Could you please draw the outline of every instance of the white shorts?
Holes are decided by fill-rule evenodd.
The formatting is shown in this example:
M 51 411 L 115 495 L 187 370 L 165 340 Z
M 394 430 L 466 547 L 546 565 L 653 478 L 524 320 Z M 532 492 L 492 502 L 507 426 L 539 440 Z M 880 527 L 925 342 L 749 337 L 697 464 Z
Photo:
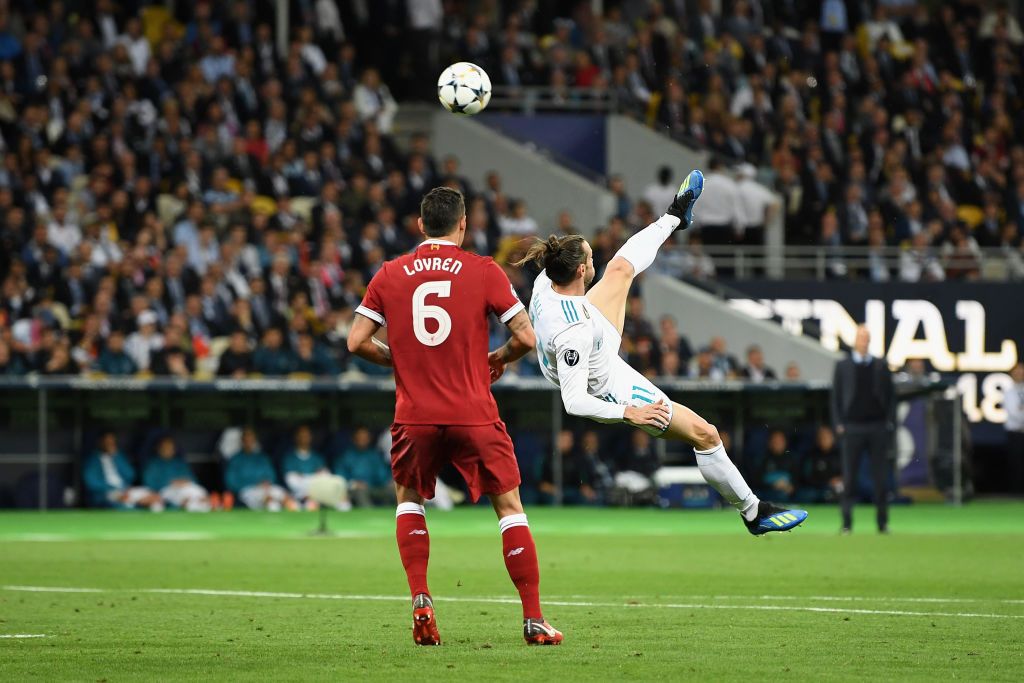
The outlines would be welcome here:
M 193 500 L 198 501 L 208 499 L 208 493 L 206 489 L 193 482 L 180 485 L 169 485 L 160 490 L 160 494 L 165 502 L 176 507 L 184 508 L 188 502 Z
M 664 392 L 620 357 L 615 357 L 608 382 L 603 393 L 596 394 L 596 398 L 620 405 L 638 407 L 662 401 L 666 403 L 669 409 L 669 423 L 674 412 L 673 403 Z M 654 436 L 661 436 L 667 428 L 661 429 L 647 425 L 638 427 Z
M 243 488 L 240 492 L 240 498 L 247 508 L 254 510 L 261 510 L 270 509 L 276 511 L 287 497 L 287 492 L 281 487 L 274 484 L 260 484 Z
M 142 501 L 153 493 L 151 490 L 143 486 L 132 486 L 125 489 L 110 491 L 107 498 L 116 505 L 123 505 L 127 507 L 137 507 Z M 120 497 L 126 494 L 126 499 L 122 501 Z

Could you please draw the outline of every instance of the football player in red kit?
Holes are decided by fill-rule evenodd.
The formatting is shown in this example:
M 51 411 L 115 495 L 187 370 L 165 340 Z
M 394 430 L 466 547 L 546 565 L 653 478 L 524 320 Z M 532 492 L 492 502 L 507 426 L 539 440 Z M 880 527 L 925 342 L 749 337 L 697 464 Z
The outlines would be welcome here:
M 414 251 L 386 263 L 370 282 L 348 337 L 348 350 L 369 361 L 395 368 L 396 402 L 391 460 L 397 495 L 397 541 L 413 599 L 413 634 L 417 645 L 438 645 L 440 641 L 427 579 L 429 544 L 423 502 L 433 497 L 436 478 L 442 467 L 450 462 L 463 474 L 473 500 L 487 494 L 499 519 L 505 564 L 522 600 L 525 638 L 529 644 L 559 644 L 563 635 L 546 622 L 540 610 L 538 557 L 519 496 L 520 474 L 513 447 L 490 390 L 490 383 L 501 375 L 506 365 L 532 351 L 536 340 L 529 317 L 506 275 L 492 259 L 461 250 L 466 228 L 465 204 L 461 193 L 441 186 L 423 196 L 419 226 L 426 238 Z M 488 326 L 491 313 L 510 328 L 511 339 L 488 357 Z M 388 327 L 388 346 L 373 338 L 381 326 Z

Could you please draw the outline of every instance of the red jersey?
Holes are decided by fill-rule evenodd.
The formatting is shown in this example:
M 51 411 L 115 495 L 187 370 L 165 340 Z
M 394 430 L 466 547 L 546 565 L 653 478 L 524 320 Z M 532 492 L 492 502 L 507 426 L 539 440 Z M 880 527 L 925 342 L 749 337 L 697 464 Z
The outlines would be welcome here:
M 365 297 L 356 312 L 388 328 L 388 341 L 394 366 L 397 396 L 394 423 L 416 425 L 483 425 L 499 421 L 497 406 L 490 390 L 489 345 L 489 314 L 495 314 L 504 324 L 524 308 L 505 273 L 492 259 L 467 252 L 450 242 L 428 239 L 413 251 L 386 263 L 370 281 Z

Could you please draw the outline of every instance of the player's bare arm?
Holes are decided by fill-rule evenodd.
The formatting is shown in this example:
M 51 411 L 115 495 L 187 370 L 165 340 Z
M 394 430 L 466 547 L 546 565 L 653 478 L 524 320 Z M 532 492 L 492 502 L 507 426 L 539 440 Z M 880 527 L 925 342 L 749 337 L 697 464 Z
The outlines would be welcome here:
M 393 367 L 391 353 L 389 347 L 374 336 L 381 327 L 379 323 L 357 313 L 354 319 L 347 342 L 348 350 L 363 359 L 376 364 L 388 367 Z
M 495 381 L 502 376 L 507 365 L 518 360 L 534 349 L 536 342 L 536 336 L 528 314 L 526 310 L 522 310 L 506 323 L 512 335 L 504 345 L 489 354 L 488 359 L 491 370 L 491 382 Z

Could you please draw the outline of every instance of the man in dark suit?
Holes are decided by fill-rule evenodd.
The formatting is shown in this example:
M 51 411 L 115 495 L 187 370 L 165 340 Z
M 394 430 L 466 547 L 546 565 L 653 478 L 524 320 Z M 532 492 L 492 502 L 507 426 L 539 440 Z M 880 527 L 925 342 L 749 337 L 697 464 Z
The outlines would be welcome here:
M 857 331 L 854 347 L 849 357 L 837 363 L 834 374 L 832 396 L 832 412 L 836 433 L 840 436 L 843 477 L 842 508 L 842 532 L 849 533 L 852 528 L 852 505 L 856 496 L 857 476 L 862 456 L 866 450 L 870 461 L 879 533 L 888 533 L 888 494 L 887 487 L 890 471 L 888 454 L 895 422 L 895 400 L 891 373 L 883 359 L 871 357 L 868 350 L 871 335 L 863 324 Z

